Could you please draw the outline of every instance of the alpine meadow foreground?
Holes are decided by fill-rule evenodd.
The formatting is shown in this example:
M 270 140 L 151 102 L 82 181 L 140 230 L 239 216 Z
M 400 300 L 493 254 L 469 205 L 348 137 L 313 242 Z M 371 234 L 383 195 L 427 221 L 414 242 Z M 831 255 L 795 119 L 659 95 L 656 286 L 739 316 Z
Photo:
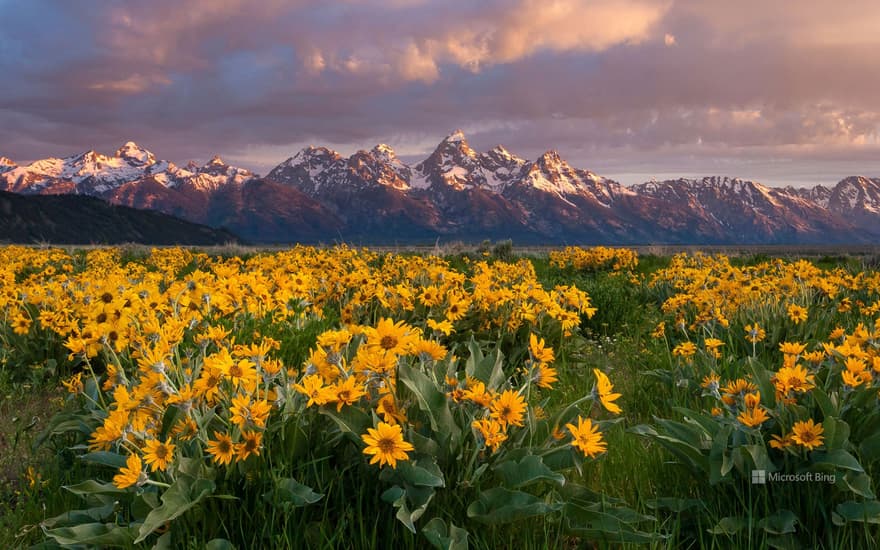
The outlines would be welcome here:
M 447 256 L 337 247 L 211 254 L 183 248 L 70 250 L 11 246 L 0 249 L 0 539 L 1 547 L 306 548 L 874 548 L 880 534 L 880 276 L 876 257 L 770 257 L 691 253 L 672 256 L 639 255 L 630 249 L 568 247 L 540 257 L 518 257 L 505 245 Z

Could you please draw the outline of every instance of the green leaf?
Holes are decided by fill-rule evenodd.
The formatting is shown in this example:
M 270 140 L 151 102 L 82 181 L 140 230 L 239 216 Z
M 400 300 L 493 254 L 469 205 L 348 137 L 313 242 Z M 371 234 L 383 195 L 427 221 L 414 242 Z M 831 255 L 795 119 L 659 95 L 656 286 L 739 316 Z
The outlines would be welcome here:
M 586 506 L 579 505 L 568 502 L 565 506 L 564 519 L 564 524 L 566 532 L 590 539 L 596 539 L 608 542 L 621 544 L 626 543 L 647 544 L 664 538 L 657 534 L 639 530 L 633 525 L 640 522 L 654 520 L 649 516 L 644 516 L 624 507 L 618 508 L 602 508 L 601 502 Z
M 731 535 L 735 534 L 747 526 L 747 522 L 745 519 L 736 517 L 729 516 L 723 518 L 712 528 L 707 531 L 711 534 L 720 535 Z
M 870 464 L 880 459 L 880 430 L 878 432 L 864 439 L 859 447 L 859 451 L 860 457 Z
M 713 439 L 709 454 L 709 481 L 710 485 L 715 485 L 725 478 L 733 466 L 732 462 L 725 459 L 729 457 L 728 448 L 728 441 L 733 428 L 729 425 L 720 429 Z
M 167 439 L 167 435 L 181 414 L 181 408 L 174 406 L 166 407 L 165 413 L 163 416 L 162 425 L 159 436 L 159 439 L 163 440 Z
M 795 525 L 798 521 L 797 516 L 789 510 L 782 509 L 767 517 L 760 520 L 757 525 L 760 528 L 764 529 L 765 532 L 775 535 L 781 535 L 796 532 Z
M 112 514 L 116 507 L 116 502 L 109 502 L 104 505 L 87 509 L 75 510 L 71 510 L 57 516 L 44 520 L 41 524 L 43 528 L 52 528 L 99 522 L 105 519 Z
M 110 482 L 102 483 L 95 480 L 88 480 L 77 484 L 63 487 L 75 495 L 110 495 L 118 497 L 129 494 L 127 490 L 118 488 Z
M 80 525 L 44 530 L 44 534 L 53 539 L 59 544 L 64 545 L 116 546 L 131 546 L 137 532 L 136 527 L 124 527 L 109 523 L 105 524 L 99 523 L 89 523 Z
M 372 418 L 360 408 L 351 406 L 343 406 L 340 412 L 331 407 L 322 407 L 318 410 L 321 414 L 329 417 L 337 424 L 342 432 L 349 434 L 359 440 L 361 435 L 367 433 L 367 429 L 373 427 Z
M 400 486 L 396 485 L 383 492 L 380 498 L 385 502 L 392 503 L 399 499 L 399 498 L 405 494 L 405 489 Z
M 399 486 L 395 486 L 385 491 L 381 497 L 383 501 L 392 502 L 393 506 L 398 509 L 395 517 L 402 523 L 413 533 L 417 532 L 414 524 L 425 512 L 435 493 L 433 488 L 429 487 L 424 487 L 408 486 L 405 489 Z
M 514 491 L 499 487 L 496 487 L 482 492 L 477 500 L 471 503 L 467 510 L 467 516 L 482 523 L 493 524 L 510 523 L 524 518 L 543 515 L 560 510 L 562 505 L 556 504 L 549 504 L 530 494 L 519 491 Z
M 235 550 L 236 547 L 229 541 L 225 539 L 220 538 L 216 538 L 209 541 L 205 544 L 205 550 Z
M 754 468 L 748 468 L 749 471 L 754 470 L 764 470 L 769 472 L 776 471 L 776 467 L 768 456 L 767 447 L 763 444 L 757 444 L 753 445 L 745 445 L 739 448 L 747 452 L 753 463 Z
M 836 417 L 839 413 L 838 409 L 832 402 L 828 395 L 820 388 L 818 386 L 809 391 L 815 401 L 819 406 L 823 414 L 823 418 Z
M 156 541 L 151 550 L 172 550 L 172 534 L 170 530 L 161 535 Z
M 844 520 L 854 522 L 861 522 L 873 524 L 880 524 L 880 502 L 874 500 L 861 502 L 849 501 L 839 504 L 835 509 L 836 513 Z
M 451 523 L 448 529 L 443 519 L 435 517 L 423 527 L 422 532 L 431 544 L 439 550 L 467 550 L 469 546 L 468 543 L 468 532 L 464 529 L 458 527 Z
M 872 489 L 872 482 L 871 477 L 864 473 L 849 471 L 843 477 L 843 481 L 850 490 L 856 494 L 865 498 L 873 500 L 876 497 Z
M 434 456 L 438 456 L 440 452 L 440 447 L 436 441 L 417 432 L 414 431 L 409 434 L 415 452 L 422 455 Z
M 315 492 L 309 487 L 298 482 L 292 478 L 283 478 L 276 481 L 275 488 L 267 492 L 262 495 L 263 500 L 269 503 L 276 503 L 296 507 L 301 507 L 316 503 L 322 499 L 324 495 Z
M 214 491 L 215 485 L 213 481 L 201 479 L 190 482 L 188 478 L 180 477 L 161 495 L 162 505 L 151 511 L 140 528 L 135 543 L 139 543 L 146 539 L 150 534 L 165 523 L 178 517 L 197 504 Z
M 36 439 L 32 447 L 35 450 L 41 446 L 48 439 L 54 435 L 61 435 L 70 432 L 78 432 L 85 435 L 89 435 L 94 431 L 93 427 L 84 421 L 84 416 L 80 414 L 63 413 L 54 415 L 51 419 L 49 425 L 39 435 Z
M 516 489 L 530 485 L 542 481 L 547 481 L 562 486 L 566 483 L 563 475 L 553 471 L 545 464 L 540 456 L 528 455 L 518 461 L 507 461 L 500 464 L 495 467 L 495 471 L 502 479 L 507 487 Z
M 834 417 L 825 416 L 823 422 L 825 450 L 832 451 L 845 448 L 848 442 L 850 431 L 849 425 L 844 421 Z
M 465 366 L 465 373 L 473 377 L 482 382 L 486 385 L 487 390 L 497 390 L 504 382 L 506 378 L 503 368 L 503 361 L 504 357 L 500 350 L 496 350 L 487 356 L 483 355 L 481 347 L 472 336 L 468 346 L 470 354 Z
M 404 461 L 398 462 L 398 467 L 393 470 L 395 476 L 406 483 L 416 486 L 431 487 L 445 487 L 444 475 L 433 459 L 428 460 L 423 458 L 416 461 Z
M 857 472 L 865 472 L 856 458 L 846 451 L 838 449 L 827 452 L 817 451 L 812 454 L 811 461 L 817 467 L 830 467 L 836 469 L 845 469 Z
M 113 468 L 118 469 L 126 466 L 126 456 L 116 453 L 105 451 L 96 451 L 81 456 L 80 459 L 85 462 L 112 467 Z
M 654 427 L 647 425 L 640 425 L 633 427 L 629 431 L 654 439 L 678 458 L 681 463 L 689 468 L 693 475 L 709 475 L 709 457 L 702 451 L 702 440 L 695 426 L 690 426 L 662 419 L 657 419 L 658 424 L 665 430 L 673 432 L 681 437 L 675 437 L 659 433 Z M 682 437 L 686 438 L 688 441 L 683 440 Z
M 432 430 L 445 436 L 438 441 L 442 446 L 444 438 L 456 441 L 460 438 L 460 429 L 456 424 L 448 403 L 445 393 L 439 390 L 435 384 L 425 375 L 417 369 L 401 364 L 398 368 L 398 376 L 400 381 L 413 392 L 419 404 L 420 409 L 425 412 L 428 417 Z

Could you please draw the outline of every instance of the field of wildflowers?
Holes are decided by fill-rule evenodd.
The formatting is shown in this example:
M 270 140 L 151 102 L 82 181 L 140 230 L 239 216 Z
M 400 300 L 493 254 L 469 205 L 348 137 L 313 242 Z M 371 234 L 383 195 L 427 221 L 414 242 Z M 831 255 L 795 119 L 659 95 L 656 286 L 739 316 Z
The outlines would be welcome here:
M 235 256 L 172 248 L 139 252 L 116 248 L 73 251 L 8 247 L 0 249 L 0 385 L 9 391 L 46 390 L 52 418 L 32 438 L 32 448 L 4 490 L 13 496 L 1 540 L 8 546 L 107 546 L 161 548 L 339 547 L 484 548 L 632 546 L 641 547 L 873 547 L 880 522 L 876 480 L 880 453 L 880 274 L 853 261 L 826 268 L 804 259 L 740 259 L 698 254 L 641 260 L 633 250 L 571 247 L 543 258 L 500 258 L 489 252 L 444 257 L 374 252 L 366 249 L 305 247 Z

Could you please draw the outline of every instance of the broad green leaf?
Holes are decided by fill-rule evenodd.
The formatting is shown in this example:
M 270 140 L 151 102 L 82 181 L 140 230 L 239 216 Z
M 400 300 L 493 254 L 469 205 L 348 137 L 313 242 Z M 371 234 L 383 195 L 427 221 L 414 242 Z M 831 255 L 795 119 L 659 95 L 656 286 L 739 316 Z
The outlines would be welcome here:
M 177 461 L 176 469 L 179 475 L 187 476 L 193 481 L 200 478 L 205 479 L 214 479 L 215 473 L 215 469 L 206 465 L 202 459 L 189 457 L 180 456 Z
M 712 435 L 705 432 L 699 425 L 683 423 L 661 418 L 654 418 L 657 423 L 668 436 L 679 440 L 696 449 L 707 449 L 710 445 Z
M 172 533 L 170 530 L 158 537 L 151 550 L 172 550 Z
M 491 524 L 509 523 L 524 518 L 542 515 L 560 510 L 562 505 L 556 504 L 549 504 L 533 495 L 519 491 L 514 491 L 499 487 L 496 487 L 482 492 L 477 500 L 471 503 L 467 510 L 467 516 L 482 523 Z
M 110 482 L 101 483 L 95 480 L 87 480 L 78 484 L 68 486 L 64 486 L 64 488 L 74 494 L 81 495 L 93 495 L 97 494 L 104 495 L 111 495 L 117 498 L 129 494 L 127 490 L 118 488 Z
M 439 550 L 467 550 L 469 546 L 468 543 L 468 532 L 464 529 L 458 527 L 451 523 L 448 528 L 443 519 L 435 517 L 424 526 L 422 530 L 423 534 L 433 546 Z
M 396 477 L 407 483 L 416 486 L 445 488 L 445 483 L 443 473 L 434 461 L 422 458 L 416 461 L 404 461 L 398 462 L 398 466 L 395 470 Z
M 69 432 L 78 432 L 88 436 L 94 431 L 94 427 L 85 422 L 82 415 L 74 414 L 55 414 L 47 427 L 36 439 L 32 447 L 34 450 L 40 447 L 48 439 L 54 435 L 58 435 L 65 434 Z
M 503 361 L 504 357 L 500 350 L 496 350 L 488 355 L 484 355 L 480 346 L 472 337 L 468 345 L 470 355 L 465 366 L 465 373 L 483 382 L 488 390 L 496 390 L 502 385 L 506 378 L 503 368 Z
M 565 485 L 565 478 L 563 475 L 553 471 L 544 463 L 541 457 L 533 455 L 529 455 L 518 461 L 506 461 L 496 466 L 495 471 L 502 479 L 506 487 L 515 489 L 527 486 L 542 481 L 550 482 L 560 486 Z
M 150 534 L 165 523 L 178 517 L 197 504 L 214 491 L 215 485 L 213 481 L 202 479 L 191 482 L 186 478 L 179 478 L 161 495 L 162 505 L 151 511 L 138 531 L 139 536 L 134 543 L 139 543 L 146 539 Z
M 749 468 L 749 470 L 764 470 L 769 472 L 776 471 L 776 467 L 771 460 L 767 453 L 767 447 L 763 444 L 757 444 L 755 445 L 747 445 L 740 447 L 742 449 L 747 452 L 753 463 L 753 468 Z
M 417 432 L 414 431 L 410 433 L 411 442 L 416 453 L 429 456 L 438 456 L 440 451 L 440 447 L 436 441 Z
M 711 534 L 720 535 L 731 535 L 735 534 L 747 526 L 747 522 L 745 519 L 736 517 L 729 516 L 723 518 L 712 528 L 707 531 Z
M 706 434 L 716 434 L 719 430 L 719 422 L 714 417 L 707 415 L 698 413 L 685 407 L 673 407 L 673 410 L 680 413 L 687 422 L 699 425 Z
M 679 438 L 658 433 L 656 429 L 648 425 L 640 425 L 633 427 L 629 431 L 652 438 L 668 450 L 679 459 L 682 464 L 688 467 L 693 475 L 709 475 L 709 459 L 708 454 L 703 454 L 700 437 L 694 435 L 694 426 L 686 426 L 679 423 L 657 419 L 663 429 L 671 429 L 677 433 L 681 433 L 691 441 L 696 441 L 698 447 Z
M 116 507 L 116 502 L 109 502 L 104 505 L 87 509 L 76 510 L 72 510 L 51 518 L 44 520 L 41 525 L 45 529 L 91 523 L 99 522 L 105 519 L 112 514 Z
M 422 487 L 408 486 L 406 489 L 396 486 L 384 492 L 381 499 L 387 502 L 392 502 L 393 506 L 398 509 L 395 517 L 402 523 L 413 533 L 417 532 L 415 528 L 415 523 L 425 512 L 435 493 L 433 488 L 429 487 Z
M 283 478 L 276 481 L 276 485 L 274 489 L 263 494 L 263 500 L 269 503 L 278 503 L 284 505 L 290 505 L 294 507 L 301 507 L 316 503 L 322 499 L 324 495 L 315 492 L 309 487 L 298 482 L 292 478 Z
M 175 406 L 167 407 L 163 416 L 162 425 L 159 436 L 160 440 L 165 440 L 168 433 L 174 425 L 181 413 L 181 409 Z
M 824 443 L 826 451 L 833 451 L 845 448 L 848 442 L 850 431 L 849 425 L 844 421 L 834 417 L 825 417 L 822 423 L 824 431 Z
M 872 463 L 875 461 L 880 460 L 880 430 L 876 433 L 863 440 L 859 447 L 859 451 L 860 457 L 868 463 Z
M 782 509 L 767 517 L 760 520 L 757 524 L 758 528 L 762 528 L 766 532 L 775 535 L 781 535 L 789 533 L 793 533 L 796 531 L 795 526 L 798 521 L 797 516 L 789 510 Z
M 80 459 L 85 462 L 107 466 L 117 469 L 126 466 L 126 456 L 116 453 L 105 451 L 96 451 L 81 456 Z
M 399 499 L 399 498 L 405 494 L 405 488 L 396 485 L 383 492 L 380 498 L 385 502 L 392 503 Z
M 836 417 L 839 413 L 837 407 L 832 402 L 828 395 L 819 387 L 816 387 L 809 391 L 814 400 L 819 406 L 823 414 L 823 418 Z
M 419 403 L 420 409 L 425 412 L 429 419 L 432 430 L 441 434 L 453 441 L 457 441 L 460 437 L 460 429 L 456 424 L 448 403 L 445 393 L 439 390 L 431 380 L 421 372 L 411 367 L 401 364 L 398 369 L 398 379 L 412 391 Z M 444 443 L 441 438 L 440 443 Z
M 137 527 L 124 527 L 109 523 L 105 524 L 99 523 L 89 523 L 80 525 L 44 530 L 45 535 L 53 539 L 59 544 L 64 545 L 91 546 L 96 547 L 119 546 L 130 547 L 137 533 Z
M 633 525 L 643 521 L 651 521 L 653 518 L 639 514 L 629 509 L 623 508 L 608 508 L 602 509 L 599 504 L 584 506 L 569 503 L 565 505 L 564 518 L 564 524 L 566 532 L 590 539 L 600 540 L 604 542 L 621 544 L 626 543 L 646 544 L 662 539 L 660 535 L 639 530 Z
M 592 490 L 584 486 L 569 482 L 558 491 L 567 503 L 572 503 L 589 509 L 593 509 L 597 506 L 612 507 L 622 507 L 627 504 L 623 499 L 612 497 Z
M 872 486 L 872 481 L 871 477 L 864 473 L 850 471 L 843 476 L 843 480 L 847 487 L 856 494 L 865 498 L 873 500 L 876 496 L 873 491 Z
M 339 427 L 341 431 L 350 435 L 359 440 L 361 435 L 367 433 L 367 429 L 373 427 L 373 423 L 371 417 L 360 408 L 351 406 L 345 406 L 339 411 L 330 406 L 319 408 L 320 413 L 331 418 Z
M 836 513 L 845 521 L 860 522 L 875 524 L 880 524 L 880 502 L 874 500 L 861 502 L 849 501 L 839 504 L 835 509 Z
M 811 457 L 813 465 L 820 467 L 831 467 L 835 469 L 845 469 L 857 472 L 864 472 L 864 471 L 858 460 L 849 453 L 841 449 L 837 449 L 829 452 L 815 451 Z
M 709 481 L 710 485 L 715 485 L 725 478 L 732 468 L 732 463 L 725 459 L 728 455 L 728 441 L 733 428 L 729 425 L 720 429 L 713 439 L 709 454 Z

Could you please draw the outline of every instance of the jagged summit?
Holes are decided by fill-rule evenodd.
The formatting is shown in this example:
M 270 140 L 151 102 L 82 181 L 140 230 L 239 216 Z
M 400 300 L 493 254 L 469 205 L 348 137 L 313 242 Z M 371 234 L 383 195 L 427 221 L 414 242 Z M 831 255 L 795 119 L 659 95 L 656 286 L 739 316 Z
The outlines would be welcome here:
M 454 143 L 466 141 L 466 138 L 464 133 L 461 129 L 457 129 L 443 139 L 444 142 L 449 142 Z
M 375 157 L 387 161 L 392 161 L 398 159 L 394 149 L 391 146 L 384 143 L 381 143 L 374 146 L 369 152 L 371 154 Z
M 115 154 L 116 157 L 125 159 L 129 161 L 133 161 L 142 165 L 146 165 L 155 163 L 156 159 L 153 153 L 142 147 L 133 141 L 128 141 L 118 149 Z
M 499 144 L 480 154 L 472 149 L 462 131 L 458 130 L 443 138 L 421 162 L 409 164 L 401 160 L 390 145 L 383 143 L 347 156 L 325 146 L 305 146 L 262 178 L 215 157 L 203 165 L 191 162 L 181 169 L 171 162 L 160 160 L 135 142 L 127 142 L 111 157 L 91 150 L 64 158 L 49 157 L 22 167 L 0 156 L 0 189 L 27 194 L 86 194 L 134 207 L 156 209 L 194 221 L 226 225 L 256 241 L 294 242 L 309 228 L 311 238 L 357 238 L 366 243 L 379 234 L 383 239 L 512 238 L 521 242 L 559 243 L 598 242 L 621 244 L 646 243 L 852 243 L 880 241 L 880 179 L 853 175 L 832 186 L 773 188 L 751 180 L 726 176 L 713 176 L 652 181 L 628 187 L 569 163 L 553 148 L 532 159 L 522 159 Z
M 128 141 L 118 149 L 112 157 L 90 150 L 61 159 L 53 157 L 36 161 L 27 166 L 19 167 L 12 165 L 0 171 L 0 189 L 31 194 L 49 194 L 72 193 L 105 197 L 123 187 L 135 185 L 140 181 L 149 180 L 169 188 L 185 185 L 202 190 L 214 189 L 228 183 L 243 181 L 254 176 L 250 171 L 226 165 L 219 157 L 215 157 L 202 167 L 191 161 L 183 170 L 170 161 L 157 160 L 154 154 L 133 141 Z

